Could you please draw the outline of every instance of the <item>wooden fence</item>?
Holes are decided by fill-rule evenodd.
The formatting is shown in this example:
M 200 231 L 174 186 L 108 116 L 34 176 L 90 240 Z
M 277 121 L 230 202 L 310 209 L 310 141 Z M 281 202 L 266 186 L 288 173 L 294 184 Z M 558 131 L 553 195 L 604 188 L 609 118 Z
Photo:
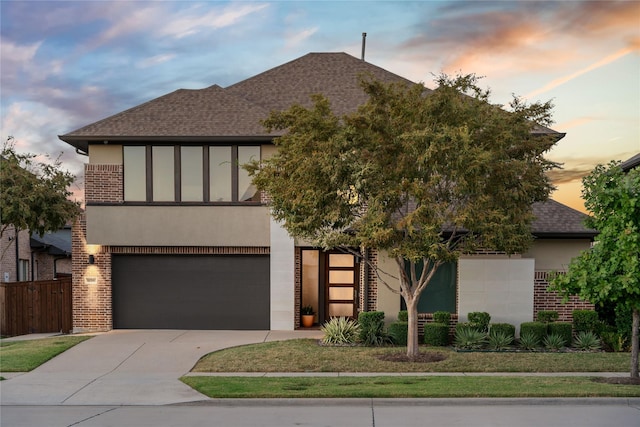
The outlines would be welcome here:
M 24 282 L 0 283 L 0 335 L 5 336 L 13 336 L 34 333 L 41 333 L 56 332 L 69 333 L 72 329 L 72 281 L 70 276 L 55 280 Z

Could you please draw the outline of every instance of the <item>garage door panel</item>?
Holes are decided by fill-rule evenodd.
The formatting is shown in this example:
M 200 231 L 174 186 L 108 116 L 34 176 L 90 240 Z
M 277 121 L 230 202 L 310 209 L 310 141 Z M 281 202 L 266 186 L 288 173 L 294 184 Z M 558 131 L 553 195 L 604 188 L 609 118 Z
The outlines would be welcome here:
M 122 255 L 113 257 L 112 283 L 114 328 L 203 329 L 269 329 L 269 256 L 212 256 Z

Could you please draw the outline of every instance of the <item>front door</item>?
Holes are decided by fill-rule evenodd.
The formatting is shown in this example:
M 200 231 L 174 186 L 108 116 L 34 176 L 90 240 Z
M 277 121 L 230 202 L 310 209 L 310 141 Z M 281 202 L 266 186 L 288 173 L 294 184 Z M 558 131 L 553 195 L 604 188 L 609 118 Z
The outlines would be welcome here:
M 358 300 L 359 270 L 359 266 L 354 255 L 334 252 L 328 252 L 326 259 L 325 292 L 325 312 L 327 318 L 338 317 L 356 317 Z

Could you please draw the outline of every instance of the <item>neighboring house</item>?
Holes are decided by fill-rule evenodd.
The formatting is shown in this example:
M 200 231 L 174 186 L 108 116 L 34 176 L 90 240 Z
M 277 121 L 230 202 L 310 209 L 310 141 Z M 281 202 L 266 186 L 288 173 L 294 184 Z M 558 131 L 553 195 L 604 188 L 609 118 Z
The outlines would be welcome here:
M 55 232 L 49 232 L 41 237 L 36 234 L 30 238 L 28 230 L 21 230 L 17 233 L 12 225 L 8 226 L 0 240 L 0 249 L 2 253 L 2 258 L 0 262 L 0 281 L 6 282 L 42 280 L 49 280 L 63 276 L 70 276 L 72 271 L 71 225 Z
M 316 309 L 318 323 L 337 315 L 357 316 L 358 311 L 381 310 L 392 320 L 401 308 L 401 297 L 388 291 L 361 259 L 336 251 L 325 252 L 293 238 L 270 217 L 265 196 L 257 191 L 240 165 L 252 159 L 266 159 L 274 153 L 273 137 L 259 123 L 273 110 L 285 110 L 294 103 L 310 106 L 310 94 L 321 93 L 328 97 L 337 115 L 353 111 L 367 99 L 358 82 L 358 76 L 367 72 L 380 81 L 411 81 L 344 53 L 312 53 L 225 88 L 216 85 L 200 90 L 178 90 L 59 137 L 90 157 L 85 169 L 86 214 L 73 226 L 73 272 L 74 330 L 78 332 L 119 328 L 219 329 L 257 329 L 290 330 L 300 326 L 299 306 L 310 304 Z M 552 200 L 535 206 L 537 218 L 532 231 L 537 240 L 529 252 L 517 256 L 489 253 L 466 257 L 444 269 L 427 291 L 423 312 L 445 309 L 463 318 L 470 311 L 489 311 L 494 321 L 518 323 L 531 320 L 537 310 L 558 307 L 559 298 L 546 292 L 548 271 L 565 269 L 570 259 L 589 246 L 595 232 L 582 227 L 584 215 Z M 395 270 L 395 264 L 383 253 L 369 251 L 365 255 L 384 269 Z M 574 301 L 564 309 L 569 314 L 572 307 L 592 307 L 587 303 Z M 565 136 L 547 128 L 539 131 Z
M 623 170 L 623 171 L 627 172 L 640 166 L 640 153 L 639 153 L 634 156 L 621 163 L 620 166 Z

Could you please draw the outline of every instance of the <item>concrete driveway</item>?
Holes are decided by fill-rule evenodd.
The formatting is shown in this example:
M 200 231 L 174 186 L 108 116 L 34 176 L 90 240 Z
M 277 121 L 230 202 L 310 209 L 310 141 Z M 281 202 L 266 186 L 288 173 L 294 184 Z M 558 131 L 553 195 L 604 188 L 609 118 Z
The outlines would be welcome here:
M 189 371 L 202 356 L 210 352 L 239 345 L 296 338 L 320 337 L 320 331 L 195 331 L 173 330 L 115 330 L 107 333 L 100 334 L 74 347 L 31 372 L 20 375 L 0 383 L 0 404 L 5 405 L 161 405 L 199 401 L 209 399 L 177 380 Z

